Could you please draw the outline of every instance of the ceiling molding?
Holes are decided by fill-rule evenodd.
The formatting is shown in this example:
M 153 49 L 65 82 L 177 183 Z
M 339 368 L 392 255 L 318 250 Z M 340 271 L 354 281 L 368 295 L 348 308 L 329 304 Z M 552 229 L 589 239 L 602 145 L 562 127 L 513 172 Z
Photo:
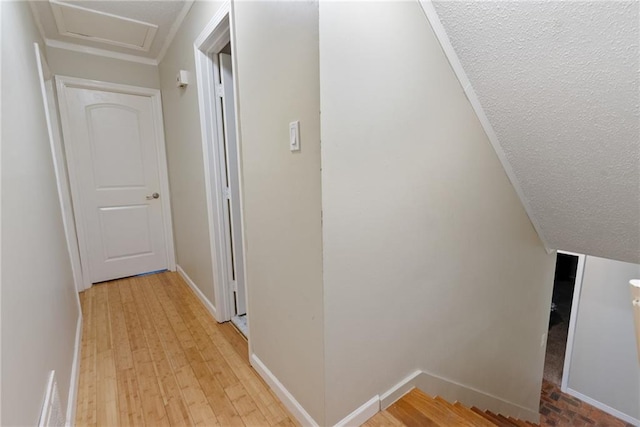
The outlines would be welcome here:
M 182 24 L 188 13 L 193 5 L 195 0 L 187 0 L 184 5 L 180 13 L 175 21 L 171 27 L 164 43 L 157 57 L 156 58 L 156 62 L 159 64 L 163 59 L 166 53 Z
M 41 21 L 40 16 L 35 6 L 34 2 L 30 1 L 28 3 L 34 18 L 34 21 L 37 28 L 43 41 L 47 40 L 46 39 L 44 28 Z
M 176 19 L 172 25 L 161 49 L 159 53 L 155 59 L 147 57 L 113 51 L 106 49 L 97 48 L 64 41 L 52 39 L 47 37 L 42 24 L 40 15 L 33 1 L 28 1 L 37 28 L 46 46 L 53 48 L 62 49 L 87 54 L 148 65 L 157 66 L 163 59 L 181 26 L 184 20 L 194 4 L 195 0 L 185 0 L 184 5 Z M 55 4 L 55 0 L 51 2 Z
M 456 52 L 455 51 L 443 25 L 431 0 L 419 0 L 419 3 L 449 62 L 466 95 L 498 158 L 501 163 L 506 174 L 512 185 L 540 240 L 548 253 L 552 252 L 542 232 L 537 219 L 534 215 L 529 203 L 517 179 L 512 167 L 505 154 L 494 130 L 485 113 Z
M 60 41 L 59 40 L 45 39 L 45 43 L 48 47 L 62 49 L 82 53 L 100 56 L 120 60 L 139 63 L 141 64 L 148 65 L 157 66 L 158 62 L 156 59 L 144 57 L 107 50 Z
M 157 25 L 142 21 L 66 3 L 60 2 L 56 0 L 49 0 L 50 5 L 58 31 L 59 35 L 116 46 L 124 47 L 130 49 L 148 52 L 158 29 Z M 76 26 L 78 20 L 94 20 L 99 17 L 103 20 L 101 23 L 108 23 L 107 27 L 120 26 L 120 30 L 123 30 L 122 25 L 128 26 L 129 31 L 134 26 L 139 29 L 144 28 L 144 36 L 141 44 L 128 42 L 123 40 L 116 40 L 107 36 L 100 36 L 96 34 L 89 34 L 91 30 L 87 28 L 75 31 L 70 28 L 68 24 L 73 24 L 73 14 L 76 14 Z M 101 25 L 95 25 L 93 28 L 101 27 Z M 67 15 L 71 12 L 71 16 Z

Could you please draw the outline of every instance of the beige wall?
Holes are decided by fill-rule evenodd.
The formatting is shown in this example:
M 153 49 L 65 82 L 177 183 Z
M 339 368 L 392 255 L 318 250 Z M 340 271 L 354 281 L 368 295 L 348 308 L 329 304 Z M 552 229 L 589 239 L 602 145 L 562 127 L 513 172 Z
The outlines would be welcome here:
M 249 324 L 253 352 L 277 377 L 318 423 L 324 425 L 324 375 L 322 253 L 321 216 L 319 80 L 318 33 L 318 5 L 314 2 L 235 2 L 234 7 L 238 93 L 241 132 L 242 170 L 247 280 L 249 300 Z M 301 152 L 291 153 L 288 146 L 288 123 L 300 120 Z
M 204 173 L 204 165 L 193 45 L 196 38 L 206 25 L 222 3 L 198 1 L 193 5 L 160 65 L 160 72 L 168 163 L 177 261 L 208 299 L 215 305 L 212 257 L 210 248 Z M 177 88 L 175 81 L 176 75 L 180 69 L 189 71 L 191 75 L 191 84 L 185 89 Z
M 383 393 L 417 368 L 498 397 L 537 413 L 544 357 L 541 337 L 547 330 L 555 257 L 545 251 L 417 2 L 320 2 L 320 70 L 322 125 L 322 185 L 324 264 L 326 424 L 334 423 L 378 393 Z
M 26 425 L 37 425 L 44 397 L 49 371 L 55 369 L 62 405 L 66 409 L 74 351 L 74 341 L 79 313 L 63 226 L 37 68 L 33 43 L 42 43 L 26 2 L 2 2 L 2 147 L 2 220 L 2 264 L 1 337 L 2 354 L 1 377 L 2 413 L 0 424 L 9 426 Z
M 88 54 L 64 49 L 54 48 L 46 46 L 46 51 L 49 64 L 53 74 L 131 85 L 152 88 L 160 88 L 158 67 L 154 66 Z
M 640 278 L 640 265 L 587 256 L 585 266 L 576 323 L 568 386 L 572 389 L 640 421 L 640 370 L 636 348 L 629 280 Z

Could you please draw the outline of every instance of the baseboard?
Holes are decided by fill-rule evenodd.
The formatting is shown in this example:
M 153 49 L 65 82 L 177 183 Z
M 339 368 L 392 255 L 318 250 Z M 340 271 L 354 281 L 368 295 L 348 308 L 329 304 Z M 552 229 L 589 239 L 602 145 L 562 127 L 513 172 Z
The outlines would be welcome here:
M 468 407 L 476 406 L 481 409 L 490 411 L 523 420 L 539 423 L 540 417 L 538 412 L 524 407 L 466 385 L 458 383 L 452 380 L 444 378 L 434 374 L 423 371 L 416 379 L 416 387 L 427 394 L 439 396 L 450 402 L 458 401 Z
M 253 367 L 271 388 L 285 406 L 300 423 L 304 426 L 319 427 L 319 425 L 294 397 L 268 368 L 264 364 L 255 354 L 251 354 L 250 360 Z
M 608 406 L 607 405 L 587 396 L 570 388 L 566 388 L 566 393 L 582 401 L 626 422 L 632 424 L 636 426 L 640 426 L 640 420 L 621 412 L 620 411 Z
M 360 426 L 380 411 L 380 396 L 376 395 L 358 408 L 346 417 L 336 423 L 334 427 L 345 427 Z
M 215 306 L 211 303 L 198 287 L 191 279 L 183 269 L 180 265 L 176 265 L 176 269 L 179 274 L 183 279 L 189 286 L 207 309 L 212 315 L 217 322 L 217 314 Z
M 77 405 L 77 397 L 79 381 L 82 339 L 82 334 L 83 318 L 82 313 L 80 311 L 77 322 L 75 344 L 73 362 L 72 366 L 69 391 L 66 416 L 66 426 L 73 426 L 75 420 Z
M 381 410 L 384 410 L 390 406 L 414 388 L 416 388 L 416 383 L 418 378 L 422 375 L 422 371 L 417 370 L 405 378 L 386 392 L 380 396 L 380 406 Z

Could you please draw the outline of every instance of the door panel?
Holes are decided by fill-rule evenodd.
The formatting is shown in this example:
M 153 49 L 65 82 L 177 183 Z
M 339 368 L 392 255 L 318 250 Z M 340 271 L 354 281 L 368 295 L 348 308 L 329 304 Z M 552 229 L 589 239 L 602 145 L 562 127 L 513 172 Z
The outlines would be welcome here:
M 150 229 L 150 217 L 149 206 L 143 205 L 129 206 L 107 207 L 99 208 L 100 217 L 101 233 L 103 237 L 103 245 L 104 256 L 107 261 L 123 259 L 124 258 L 152 254 L 153 250 L 152 234 Z
M 83 266 L 87 264 L 92 283 L 168 268 L 168 261 L 163 213 L 159 198 L 152 198 L 153 193 L 160 193 L 160 166 L 158 152 L 162 146 L 160 138 L 155 131 L 153 101 L 151 97 L 80 88 L 65 87 L 65 104 L 60 107 L 66 112 L 65 143 L 70 179 L 74 193 L 74 209 L 83 251 Z
M 237 291 L 235 297 L 237 315 L 246 314 L 246 294 L 244 276 L 244 263 L 242 251 L 242 225 L 241 221 L 238 148 L 236 134 L 235 106 L 233 89 L 234 85 L 232 70 L 232 59 L 230 55 L 223 53 L 219 55 L 220 75 L 223 91 L 222 104 L 224 124 L 224 132 L 226 155 L 226 165 L 228 181 L 231 196 L 230 200 L 231 246 L 233 263 L 234 279 L 237 285 Z
M 89 130 L 89 141 L 92 151 L 92 163 L 95 176 L 96 188 L 103 189 L 118 187 L 143 187 L 145 183 L 142 141 L 139 131 L 140 118 L 138 112 L 125 106 L 113 105 L 97 105 L 87 108 L 87 119 Z

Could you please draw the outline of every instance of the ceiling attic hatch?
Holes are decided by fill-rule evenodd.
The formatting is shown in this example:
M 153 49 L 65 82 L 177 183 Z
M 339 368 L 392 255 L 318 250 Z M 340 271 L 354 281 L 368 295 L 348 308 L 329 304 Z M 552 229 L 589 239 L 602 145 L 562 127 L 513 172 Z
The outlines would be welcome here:
M 158 27 L 152 24 L 103 12 L 88 9 L 54 0 L 50 0 L 51 7 L 59 34 L 72 37 L 146 52 L 150 49 Z

